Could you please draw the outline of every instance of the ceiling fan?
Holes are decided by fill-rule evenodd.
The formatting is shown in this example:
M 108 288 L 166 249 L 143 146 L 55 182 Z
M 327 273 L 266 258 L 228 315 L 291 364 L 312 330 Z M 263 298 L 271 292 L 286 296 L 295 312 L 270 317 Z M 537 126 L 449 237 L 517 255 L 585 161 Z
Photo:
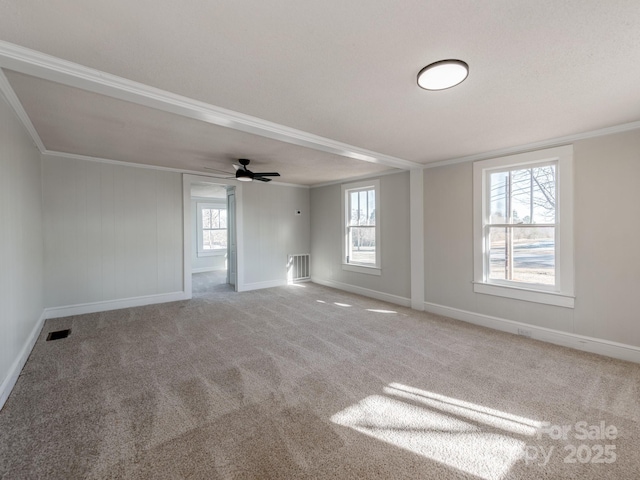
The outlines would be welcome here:
M 276 177 L 281 175 L 277 172 L 252 172 L 246 167 L 250 164 L 250 159 L 237 159 L 240 165 L 234 164 L 232 165 L 236 171 L 234 177 L 239 181 L 249 182 L 255 180 L 265 182 L 271 181 L 271 179 L 265 177 Z M 207 170 L 222 172 L 231 175 L 227 172 L 207 167 L 203 167 Z M 230 176 L 224 178 L 234 178 Z

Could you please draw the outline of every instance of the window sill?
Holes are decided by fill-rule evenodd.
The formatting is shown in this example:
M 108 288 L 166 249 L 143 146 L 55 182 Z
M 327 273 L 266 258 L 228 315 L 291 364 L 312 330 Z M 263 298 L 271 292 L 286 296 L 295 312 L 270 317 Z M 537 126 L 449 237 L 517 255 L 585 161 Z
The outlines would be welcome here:
M 342 264 L 342 269 L 344 270 L 367 274 L 381 276 L 381 269 L 376 267 L 372 267 L 360 265 L 348 264 Z
M 544 304 L 568 308 L 574 308 L 575 297 L 571 295 L 515 287 L 478 282 L 474 282 L 474 293 L 486 294 L 531 302 Z
M 197 257 L 203 257 L 218 256 L 222 256 L 227 254 L 227 249 L 216 249 L 212 251 L 201 252 L 197 252 Z

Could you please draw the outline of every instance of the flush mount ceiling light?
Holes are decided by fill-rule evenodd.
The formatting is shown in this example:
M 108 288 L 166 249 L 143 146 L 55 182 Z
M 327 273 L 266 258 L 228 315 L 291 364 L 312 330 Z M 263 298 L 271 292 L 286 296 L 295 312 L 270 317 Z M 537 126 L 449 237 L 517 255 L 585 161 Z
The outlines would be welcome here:
M 441 90 L 450 88 L 459 84 L 467 78 L 469 70 L 468 64 L 460 60 L 448 59 L 435 62 L 425 67 L 418 73 L 417 82 L 420 87 L 427 90 Z

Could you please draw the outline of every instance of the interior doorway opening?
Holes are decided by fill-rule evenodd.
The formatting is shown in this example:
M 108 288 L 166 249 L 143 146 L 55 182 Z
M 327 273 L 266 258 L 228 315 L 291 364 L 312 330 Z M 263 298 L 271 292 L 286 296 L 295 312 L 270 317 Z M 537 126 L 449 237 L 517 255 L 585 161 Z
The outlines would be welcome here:
M 191 280 L 193 296 L 203 296 L 214 291 L 236 289 L 236 250 L 235 215 L 235 187 L 233 186 L 204 181 L 191 182 L 190 194 L 191 230 Z

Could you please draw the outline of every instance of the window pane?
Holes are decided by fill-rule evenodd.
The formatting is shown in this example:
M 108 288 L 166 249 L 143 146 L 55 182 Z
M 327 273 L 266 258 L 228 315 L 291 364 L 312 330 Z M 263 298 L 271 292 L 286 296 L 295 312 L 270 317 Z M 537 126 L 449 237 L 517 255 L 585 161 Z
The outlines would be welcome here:
M 227 248 L 227 233 L 226 229 L 224 230 L 215 230 L 211 232 L 211 236 L 212 242 L 214 248 Z
M 487 242 L 487 248 L 489 252 L 489 280 L 503 280 L 507 278 L 506 271 L 506 258 L 505 251 L 506 245 L 505 240 L 507 235 L 508 229 L 503 227 L 490 227 Z
M 219 217 L 220 210 L 218 209 L 212 209 L 211 212 L 212 212 L 211 223 L 211 228 L 220 228 L 220 215 Z
M 207 229 L 211 228 L 211 210 L 209 209 L 202 209 L 203 228 Z
M 531 223 L 532 195 L 532 184 L 531 169 L 525 169 L 521 170 L 515 170 L 511 172 L 511 204 L 510 206 L 512 218 L 510 223 L 516 224 Z
M 349 196 L 350 200 L 350 212 L 351 216 L 350 223 L 352 225 L 358 225 L 359 215 L 359 197 L 358 192 L 351 192 Z
M 490 223 L 507 223 L 506 217 L 507 197 L 506 197 L 508 177 L 508 172 L 499 172 L 490 174 L 489 179 L 490 205 Z
M 367 225 L 375 226 L 375 191 L 376 190 L 372 189 L 367 191 L 368 210 L 368 214 Z
M 548 165 L 548 166 L 532 168 L 533 193 L 532 197 L 533 211 L 533 223 L 555 223 L 556 197 L 556 165 Z
M 548 285 L 555 285 L 555 240 L 554 236 L 555 228 L 544 227 L 531 229 L 527 228 L 517 228 L 514 232 L 514 255 L 513 280 L 520 282 Z
M 204 230 L 203 233 L 203 250 L 210 250 L 213 248 L 213 244 L 211 236 L 212 231 L 208 230 Z
M 349 192 L 348 197 L 349 204 L 348 209 L 350 213 L 349 225 L 368 225 L 375 226 L 375 189 L 363 190 Z
M 516 282 L 549 285 L 555 285 L 555 227 L 490 227 L 488 246 L 489 250 L 489 280 L 508 280 Z
M 359 218 L 358 225 L 366 225 L 368 216 L 368 208 L 366 191 L 359 191 Z
M 225 229 L 227 228 L 227 210 L 225 209 L 221 209 L 220 212 L 220 228 Z
M 371 227 L 350 227 L 349 258 L 349 263 L 355 263 L 375 266 L 376 262 L 375 228 Z

